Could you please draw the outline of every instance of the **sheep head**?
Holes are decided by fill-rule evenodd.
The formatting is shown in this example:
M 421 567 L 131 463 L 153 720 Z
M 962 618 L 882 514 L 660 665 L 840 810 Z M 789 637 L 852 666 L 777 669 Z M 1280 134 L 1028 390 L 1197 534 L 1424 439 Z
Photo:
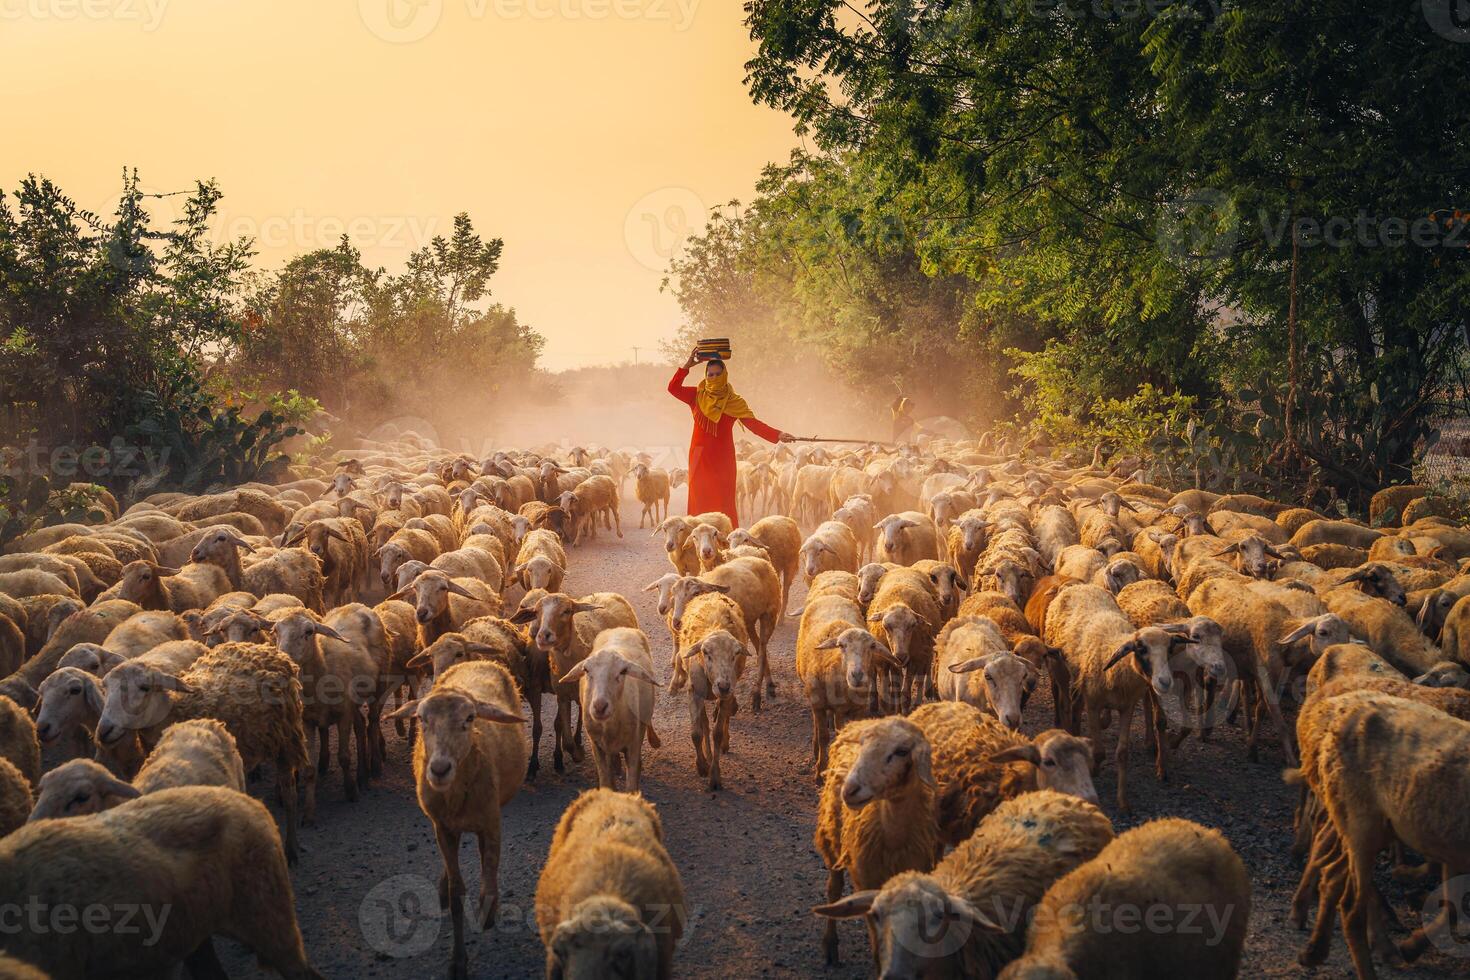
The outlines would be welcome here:
M 1005 727 L 1014 731 L 1019 729 L 1021 723 L 1023 697 L 1033 689 L 1037 680 L 1036 669 L 1029 663 L 1009 651 L 994 653 L 951 664 L 949 670 L 957 675 L 980 671 L 989 704 L 996 717 Z M 961 633 L 968 628 L 963 626 L 951 633 L 951 642 L 962 641 Z
M 1144 678 L 1148 680 L 1156 693 L 1164 695 L 1171 691 L 1173 679 L 1169 655 L 1176 638 L 1173 634 L 1156 627 L 1148 627 L 1137 631 L 1113 653 L 1105 664 L 1105 669 L 1111 669 L 1126 658 L 1131 656 L 1134 668 Z
M 932 789 L 934 782 L 931 766 L 931 747 L 922 730 L 907 718 L 890 716 L 864 730 L 857 755 L 842 785 L 842 802 L 851 809 L 858 809 L 876 800 L 894 797 L 906 792 L 916 780 Z
M 684 613 L 689 602 L 699 595 L 710 593 L 728 594 L 730 587 L 707 582 L 695 576 L 683 576 L 671 586 L 671 603 L 670 610 L 671 624 L 676 631 L 682 629 Z
M 35 725 L 37 738 L 44 746 L 54 743 L 63 733 L 98 717 L 102 709 L 102 692 L 96 676 L 76 667 L 67 666 L 59 668 L 43 680 L 38 691 L 39 702 Z
M 708 687 L 700 691 L 701 684 L 696 679 L 695 686 L 696 692 L 708 698 L 723 698 L 732 694 L 744 668 L 749 652 L 744 643 L 727 630 L 719 629 L 707 634 L 680 655 L 686 664 L 692 667 L 692 662 L 697 656 L 701 660 L 703 681 Z
M 419 721 L 423 768 L 421 778 L 433 789 L 444 793 L 452 786 L 460 766 L 473 747 L 474 730 L 478 723 L 510 724 L 519 725 L 525 722 L 520 715 L 507 712 L 496 706 L 479 703 L 464 693 L 451 688 L 434 690 L 424 698 L 409 702 L 387 716 L 391 719 L 405 718 L 413 714 Z
M 905 603 L 897 603 L 884 610 L 880 615 L 867 617 L 869 623 L 882 629 L 882 636 L 886 639 L 895 658 L 904 665 L 908 664 L 916 652 L 916 642 L 922 632 L 932 631 L 933 625 Z
M 834 903 L 815 907 L 812 912 L 821 917 L 836 919 L 867 917 L 876 944 L 874 954 L 880 977 L 920 977 L 930 975 L 945 959 L 956 956 L 980 931 L 1005 931 L 965 898 L 949 891 L 930 874 L 907 871 L 890 879 L 881 890 L 858 891 Z
M 844 679 L 849 692 L 866 693 L 869 689 L 875 666 L 881 665 L 892 670 L 902 670 L 902 665 L 891 653 L 885 645 L 867 630 L 857 627 L 850 627 L 817 644 L 817 649 L 840 649 L 842 658 Z
M 1036 787 L 1039 791 L 1047 789 L 1077 797 L 1097 806 L 1099 801 L 1092 777 L 1093 747 L 1090 739 L 1074 736 L 1060 729 L 1052 729 L 1039 734 L 1029 743 L 1021 744 L 992 755 L 989 761 L 1002 764 L 1022 762 L 1034 767 Z
M 867 564 L 858 570 L 858 601 L 864 608 L 871 603 L 876 594 L 882 579 L 888 571 L 887 565 L 875 562 Z
M 504 652 L 492 646 L 474 641 L 461 633 L 452 632 L 444 634 L 423 650 L 416 654 L 405 663 L 406 667 L 417 669 L 431 667 L 431 677 L 436 679 L 455 664 L 492 656 Z
M 603 723 L 611 718 L 616 705 L 622 702 L 624 686 L 629 678 L 660 686 L 659 681 L 644 667 L 623 657 L 615 650 L 604 648 L 593 652 L 560 678 L 560 684 L 579 683 L 580 701 L 586 708 L 590 719 Z
M 658 592 L 657 608 L 658 614 L 662 616 L 667 615 L 672 607 L 672 588 L 681 579 L 677 573 L 670 572 L 665 574 L 658 579 L 643 588 L 643 592 Z
M 653 977 L 659 974 L 659 952 L 657 938 L 633 906 L 622 900 L 608 895 L 598 895 L 584 900 L 571 909 L 569 917 L 556 925 L 548 945 L 548 975 L 566 980 L 592 980 L 608 976 Z
M 1354 571 L 1341 580 L 1341 585 L 1356 583 L 1361 591 L 1365 594 L 1387 600 L 1401 607 L 1407 605 L 1407 593 L 1392 571 L 1386 566 L 1376 562 L 1372 562 Z
M 690 537 L 693 541 L 696 554 L 703 565 L 711 565 L 717 561 L 721 547 L 727 544 L 728 540 L 718 527 L 705 523 L 699 523 L 690 532 Z
M 549 654 L 567 650 L 570 645 L 574 627 L 574 616 L 579 613 L 596 611 L 602 608 L 596 604 L 580 602 L 565 593 L 550 593 L 538 599 L 533 606 L 520 608 L 511 618 L 511 622 L 519 624 L 532 624 L 531 635 L 537 649 Z
M 137 788 L 117 778 L 104 767 L 91 760 L 75 759 L 61 765 L 42 776 L 37 789 L 37 797 L 28 821 L 86 816 L 102 812 L 141 795 Z
M 171 707 L 170 692 L 184 692 L 190 690 L 184 681 L 133 659 L 118 665 L 102 679 L 103 706 L 96 729 L 96 740 L 103 745 L 113 745 L 133 731 L 162 724 L 167 717 Z

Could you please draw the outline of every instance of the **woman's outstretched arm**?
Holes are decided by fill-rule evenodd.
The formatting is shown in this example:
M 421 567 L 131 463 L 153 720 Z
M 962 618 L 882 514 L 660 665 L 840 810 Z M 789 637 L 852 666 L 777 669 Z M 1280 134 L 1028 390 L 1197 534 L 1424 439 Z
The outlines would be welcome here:
M 674 374 L 668 386 L 669 393 L 686 404 L 694 405 L 697 393 L 697 388 L 682 384 L 689 373 L 688 368 L 680 367 Z
M 739 422 L 755 435 L 772 443 L 780 442 L 784 433 L 780 430 L 764 423 L 753 417 L 746 419 L 740 419 Z

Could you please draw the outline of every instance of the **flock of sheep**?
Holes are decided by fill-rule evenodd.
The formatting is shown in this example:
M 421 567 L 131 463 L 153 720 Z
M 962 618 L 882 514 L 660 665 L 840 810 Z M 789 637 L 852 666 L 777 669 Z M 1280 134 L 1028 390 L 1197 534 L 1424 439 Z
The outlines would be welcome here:
M 211 937 L 230 936 L 284 977 L 315 977 L 298 928 L 288 866 L 299 859 L 298 821 L 314 822 L 318 778 L 331 775 L 332 737 L 343 796 L 352 801 L 385 768 L 384 722 L 412 740 L 417 799 L 442 852 L 439 899 L 453 926 L 450 976 L 468 976 L 459 840 L 475 834 L 481 868 L 473 918 L 484 929 L 497 910 L 502 809 L 540 769 L 543 696 L 554 698 L 551 757 L 558 773 L 592 755 L 589 783 L 557 823 L 535 898 L 549 976 L 671 977 L 686 904 L 657 810 L 638 793 L 659 687 L 687 703 L 698 777 L 719 790 L 722 758 L 780 687 L 801 692 L 811 715 L 811 772 L 817 780 L 815 848 L 829 872 L 825 895 L 812 895 L 828 962 L 839 960 L 837 920 L 862 918 L 881 977 L 1235 977 L 1249 924 L 1252 883 L 1224 836 L 1185 819 L 1158 819 L 1115 836 L 1093 783 L 1111 765 L 1118 809 L 1128 811 L 1129 745 L 1141 739 L 1161 781 L 1190 736 L 1206 741 L 1221 723 L 1242 726 L 1250 758 L 1278 748 L 1298 802 L 1294 846 L 1307 863 L 1292 908 L 1299 927 L 1317 910 L 1302 963 L 1324 961 L 1338 914 L 1359 976 L 1374 976 L 1374 961 L 1413 960 L 1454 923 L 1453 878 L 1470 867 L 1470 587 L 1470 530 L 1440 516 L 1421 487 L 1394 487 L 1378 495 L 1366 524 L 1250 496 L 1168 490 L 1092 466 L 991 454 L 973 443 L 936 440 L 898 450 L 742 449 L 737 480 L 743 510 L 770 515 L 739 529 L 723 514 L 668 516 L 669 492 L 684 478 L 622 451 L 503 451 L 475 461 L 407 435 L 300 467 L 293 481 L 199 496 L 156 494 L 96 524 L 47 527 L 10 544 L 0 569 L 0 908 L 177 909 L 145 944 L 138 929 L 4 931 L 0 977 L 160 976 L 183 963 L 194 977 L 223 975 Z M 671 567 L 650 584 L 672 644 L 651 641 L 624 595 L 563 593 L 570 549 L 602 533 L 623 537 L 619 508 L 630 486 Z M 1443 876 L 1443 911 L 1395 943 L 1396 914 L 1375 883 L 1375 866 L 1389 850 L 1402 876 Z M 799 618 L 794 679 L 771 667 L 770 639 L 788 615 Z M 1054 728 L 1023 734 L 1022 709 L 1040 683 L 1050 689 Z M 248 775 L 266 763 L 275 778 L 281 823 L 248 794 Z M 802 609 L 787 613 L 797 581 L 806 586 Z

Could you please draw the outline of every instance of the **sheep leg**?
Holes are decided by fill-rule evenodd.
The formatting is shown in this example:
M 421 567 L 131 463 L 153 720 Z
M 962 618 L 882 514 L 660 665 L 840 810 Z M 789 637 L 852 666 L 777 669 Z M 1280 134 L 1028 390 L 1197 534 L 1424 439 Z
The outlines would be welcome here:
M 211 936 L 207 938 L 183 960 L 191 980 L 228 980 L 228 975 L 219 960 Z
M 453 934 L 450 973 L 451 980 L 468 980 L 467 955 L 464 944 L 464 917 L 463 900 L 465 889 L 458 862 L 458 856 L 461 834 L 436 824 L 434 828 L 443 863 L 439 889 L 441 909 L 450 912 Z
M 777 690 L 770 665 L 769 652 L 769 643 L 779 623 L 784 612 L 784 605 L 780 610 L 768 616 L 764 623 L 764 634 L 761 641 L 760 666 L 765 679 L 765 691 L 767 696 L 772 698 L 776 696 Z
M 1329 822 L 1323 821 L 1313 837 L 1311 852 L 1298 886 L 1293 895 L 1290 920 L 1297 929 L 1304 929 L 1307 921 L 1307 911 L 1310 904 L 1317 895 L 1318 887 L 1326 865 L 1340 854 L 1337 837 Z
M 339 715 L 336 722 L 338 763 L 341 769 L 345 796 L 348 801 L 355 801 L 358 797 L 358 786 L 352 770 L 350 752 L 353 724 L 351 718 L 344 713 Z
M 557 773 L 563 773 L 565 769 L 563 754 L 568 738 L 568 724 L 566 716 L 568 709 L 568 700 L 558 695 L 556 715 L 553 721 L 553 760 L 554 768 Z
M 367 721 L 361 710 L 354 706 L 351 715 L 351 723 L 357 754 L 357 786 L 362 789 L 369 787 L 372 750 L 369 746 L 369 742 L 367 730 Z
M 811 755 L 811 762 L 819 782 L 825 767 L 823 747 L 825 734 L 824 713 L 821 709 L 813 706 L 811 710 L 812 728 Z
M 828 966 L 836 966 L 839 962 L 837 920 L 829 918 L 825 920 L 822 943 L 825 961 Z M 826 895 L 828 905 L 837 902 L 842 896 L 844 884 L 844 872 L 840 866 L 829 870 Z
M 729 726 L 733 698 L 726 697 L 719 699 L 716 706 L 714 735 L 712 742 L 709 783 L 711 791 L 722 789 L 722 781 L 720 771 L 720 761 L 722 756 L 728 749 Z
M 499 901 L 498 872 L 500 860 L 500 812 L 498 806 L 490 806 L 486 811 L 487 826 L 481 827 L 476 836 L 480 856 L 481 880 L 477 918 L 477 927 L 482 932 L 488 928 L 496 913 Z
M 1084 696 L 1083 705 L 1086 715 L 1086 725 L 1087 735 L 1091 740 L 1093 748 L 1093 768 L 1095 772 L 1101 769 L 1106 753 L 1101 744 L 1101 711 L 1096 702 Z
M 541 715 L 541 697 L 537 694 L 530 694 L 528 698 L 533 720 L 532 729 L 532 747 L 526 777 L 528 781 L 534 780 L 539 770 L 539 746 L 543 731 Z
M 1117 794 L 1119 810 L 1126 813 L 1131 812 L 1126 793 L 1126 777 L 1128 753 L 1130 747 L 1131 727 L 1134 705 L 1129 703 L 1118 711 L 1119 723 L 1117 734 L 1118 740 L 1115 755 L 1117 770 Z
M 1299 764 L 1291 739 L 1293 729 L 1288 727 L 1282 714 L 1278 692 L 1267 684 L 1267 678 L 1262 676 L 1258 682 L 1260 688 L 1259 697 L 1264 700 L 1272 721 L 1279 734 L 1283 753 L 1289 767 L 1295 767 Z
M 621 522 L 620 515 L 616 507 L 607 508 L 612 515 L 617 537 L 621 539 L 624 537 L 621 527 Z
M 1299 964 L 1308 967 L 1318 966 L 1325 961 L 1330 950 L 1332 934 L 1338 907 L 1342 902 L 1348 887 L 1348 857 L 1341 849 L 1340 842 L 1334 844 L 1336 856 L 1329 862 L 1325 863 L 1319 880 L 1318 912 L 1311 935 L 1298 957 Z
M 601 746 L 597 740 L 593 738 L 591 748 L 595 767 L 598 775 L 599 788 L 616 789 L 614 778 L 614 770 L 613 761 L 606 750 Z
M 1449 865 L 1442 865 L 1441 910 L 1434 920 L 1423 924 L 1398 946 L 1399 952 L 1406 962 L 1412 962 L 1418 959 L 1427 948 L 1434 936 L 1449 928 L 1452 936 L 1457 914 L 1456 904 L 1450 892 L 1450 883 L 1455 875 Z
M 575 762 L 580 763 L 585 760 L 584 739 L 583 729 L 584 725 L 584 719 L 580 702 L 573 699 L 570 703 L 575 714 L 575 734 L 571 748 L 572 757 Z
M 1372 870 L 1377 849 L 1363 847 L 1363 840 L 1350 840 L 1345 843 L 1348 850 L 1348 875 L 1352 889 L 1351 899 L 1343 904 L 1343 929 L 1359 980 L 1375 980 L 1376 976 L 1367 929 L 1372 905 L 1376 900 L 1372 877 Z
M 708 720 L 703 703 L 692 695 L 689 702 L 691 739 L 696 753 L 696 768 L 699 776 L 707 777 L 710 770 L 708 755 Z
M 623 768 L 623 787 L 630 793 L 637 793 L 639 784 L 642 780 L 642 744 L 645 726 L 638 725 L 638 736 L 628 748 L 628 757 Z
M 1150 723 L 1147 729 L 1152 732 L 1154 736 L 1153 740 L 1156 756 L 1156 775 L 1160 782 L 1168 782 L 1168 742 L 1166 736 L 1166 719 L 1164 710 L 1161 704 L 1155 704 L 1151 702 L 1149 714 L 1153 717 L 1147 719 Z

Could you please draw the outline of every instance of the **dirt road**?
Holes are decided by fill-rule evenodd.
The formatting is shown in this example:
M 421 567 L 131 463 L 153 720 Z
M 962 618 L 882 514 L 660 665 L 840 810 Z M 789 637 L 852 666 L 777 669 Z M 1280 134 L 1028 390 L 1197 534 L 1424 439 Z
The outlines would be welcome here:
M 823 900 L 826 871 L 811 845 L 817 787 L 807 768 L 809 714 L 794 697 L 794 619 L 777 631 L 771 650 L 780 693 L 759 716 L 742 699 L 724 768 L 725 790 L 712 794 L 695 775 L 685 700 L 661 693 L 655 720 L 664 747 L 645 755 L 643 792 L 661 811 L 668 847 L 683 877 L 690 912 L 675 971 L 689 977 L 865 977 L 871 974 L 862 927 L 848 923 L 842 930 L 843 965 L 834 969 L 823 965 L 811 906 Z M 317 826 L 303 830 L 303 857 L 293 876 L 301 925 L 313 964 L 326 976 L 416 978 L 438 975 L 448 966 L 449 924 L 439 913 L 435 892 L 440 860 L 427 822 L 414 800 L 409 746 L 389 729 L 387 772 L 355 805 L 343 802 L 338 772 L 321 787 Z M 1112 731 L 1106 734 L 1110 757 L 1097 782 L 1104 805 L 1119 831 L 1157 816 L 1178 815 L 1217 827 L 1229 837 L 1252 872 L 1255 899 L 1243 977 L 1307 976 L 1295 961 L 1303 937 L 1285 921 L 1299 869 L 1289 856 L 1292 797 L 1280 780 L 1281 758 L 1269 742 L 1258 764 L 1247 763 L 1237 730 L 1227 725 L 1212 744 L 1186 741 L 1169 784 L 1160 786 L 1138 748 L 1129 774 L 1133 816 L 1119 820 L 1113 805 Z M 590 758 L 560 776 L 550 767 L 549 738 L 543 740 L 541 774 L 504 811 L 500 911 L 492 929 L 467 936 L 471 975 L 520 979 L 542 973 L 545 957 L 531 911 L 536 882 L 555 823 L 568 802 L 596 781 Z M 607 536 L 572 552 L 567 592 L 617 591 L 629 597 L 654 645 L 656 664 L 667 677 L 671 640 L 644 586 L 669 568 L 662 551 L 646 530 L 639 533 L 637 506 L 624 508 L 625 540 Z M 1470 947 L 1430 951 L 1416 968 L 1395 976 L 1428 978 L 1466 971 Z M 220 952 L 232 977 L 265 976 L 240 948 L 222 941 Z M 1050 726 L 1051 706 L 1044 692 L 1028 706 L 1024 728 L 1030 733 Z M 1310 976 L 1350 976 L 1349 960 L 1339 935 L 1329 964 Z M 473 844 L 465 842 L 463 862 L 469 895 L 479 890 Z M 1423 892 L 1390 895 L 1396 909 L 1422 908 Z M 264 783 L 251 785 L 255 795 L 269 797 Z M 796 587 L 791 604 L 798 609 L 802 590 Z

